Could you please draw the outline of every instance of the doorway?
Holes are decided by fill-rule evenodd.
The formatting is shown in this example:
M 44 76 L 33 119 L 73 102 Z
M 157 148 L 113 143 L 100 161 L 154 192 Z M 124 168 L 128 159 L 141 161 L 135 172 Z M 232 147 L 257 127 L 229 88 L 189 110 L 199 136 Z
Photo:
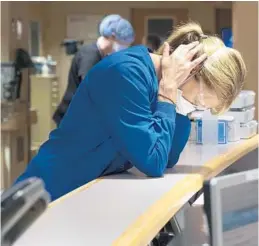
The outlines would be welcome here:
M 162 42 L 166 40 L 166 39 L 170 34 L 173 30 L 176 19 L 172 16 L 147 16 L 145 19 L 145 21 L 144 26 L 145 24 L 144 31 L 144 36 L 147 36 L 151 34 L 159 36 Z
M 154 34 L 158 35 L 161 39 L 163 41 L 170 35 L 176 25 L 180 24 L 182 22 L 186 22 L 188 19 L 188 9 L 150 9 L 142 8 L 140 9 L 132 9 L 131 16 L 131 21 L 135 31 L 136 36 L 134 44 L 141 44 L 143 36 L 150 34 Z

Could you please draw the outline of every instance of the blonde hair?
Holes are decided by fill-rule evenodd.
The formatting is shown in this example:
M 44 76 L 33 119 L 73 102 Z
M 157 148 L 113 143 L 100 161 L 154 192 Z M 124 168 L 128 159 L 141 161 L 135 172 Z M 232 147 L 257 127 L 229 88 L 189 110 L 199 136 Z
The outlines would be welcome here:
M 208 54 L 208 59 L 205 61 L 198 74 L 207 87 L 215 92 L 221 104 L 217 108 L 213 108 L 212 111 L 215 114 L 219 114 L 224 112 L 228 109 L 243 87 L 244 81 L 246 74 L 246 66 L 240 53 L 234 49 L 226 47 L 221 39 L 212 35 L 204 35 L 200 25 L 194 22 L 190 22 L 180 26 L 165 40 L 169 43 L 172 52 L 179 46 L 182 44 L 187 44 L 194 41 L 198 41 L 203 44 L 203 50 L 192 59 L 195 59 L 203 53 Z M 163 50 L 163 44 L 156 53 L 157 54 L 161 55 Z

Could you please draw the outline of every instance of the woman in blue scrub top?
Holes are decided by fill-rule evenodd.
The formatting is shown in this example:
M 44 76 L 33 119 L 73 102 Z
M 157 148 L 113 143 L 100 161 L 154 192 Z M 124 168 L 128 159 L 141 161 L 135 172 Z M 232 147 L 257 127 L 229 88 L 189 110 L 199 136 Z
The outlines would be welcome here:
M 34 176 L 41 178 L 45 182 L 46 188 L 53 200 L 92 180 L 104 175 L 122 172 L 134 166 L 142 172 L 151 177 L 159 177 L 163 175 L 166 169 L 175 165 L 188 139 L 190 131 L 190 122 L 187 115 L 198 107 L 210 109 L 215 113 L 222 112 L 228 108 L 242 88 L 246 71 L 245 65 L 241 56 L 238 51 L 226 47 L 221 40 L 213 36 L 204 36 L 199 24 L 189 23 L 174 31 L 157 54 L 150 54 L 144 46 L 137 46 L 118 52 L 107 57 L 93 67 L 79 87 L 59 127 L 51 132 L 49 138 L 41 147 L 22 175 L 15 182 Z

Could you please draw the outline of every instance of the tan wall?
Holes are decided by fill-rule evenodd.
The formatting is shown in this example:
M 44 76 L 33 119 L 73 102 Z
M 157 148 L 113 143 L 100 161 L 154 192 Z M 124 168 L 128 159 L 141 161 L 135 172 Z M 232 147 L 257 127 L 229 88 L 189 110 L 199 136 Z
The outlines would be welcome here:
M 10 18 L 9 15 L 9 9 L 10 5 L 9 2 L 1 2 L 1 41 L 0 39 L 1 47 L 1 60 L 2 62 L 6 62 L 9 61 L 9 33 L 10 29 L 8 25 L 6 24 L 8 23 Z
M 66 87 L 67 80 L 67 76 L 70 64 L 71 57 L 66 56 L 63 49 L 60 45 L 61 41 L 66 37 L 66 17 L 70 14 L 110 14 L 117 13 L 130 20 L 131 16 L 131 8 L 184 8 L 188 9 L 189 17 L 194 20 L 200 22 L 204 29 L 215 33 L 215 6 L 225 8 L 231 8 L 231 2 L 220 2 L 216 3 L 208 2 L 161 2 L 157 1 L 153 2 L 109 2 L 109 4 L 106 2 L 70 2 L 55 2 L 43 3 L 41 4 L 47 6 L 48 11 L 46 12 L 44 26 L 45 24 L 44 35 L 44 54 L 51 54 L 59 63 L 58 68 L 58 74 L 60 77 L 60 90 L 62 95 Z
M 84 1 L 80 2 L 68 1 L 70 2 L 62 2 L 54 1 L 52 2 L 13 2 L 12 9 L 15 7 L 18 10 L 20 6 L 27 11 L 27 20 L 36 20 L 40 21 L 42 30 L 42 36 L 41 55 L 45 55 L 50 54 L 58 61 L 57 72 L 60 79 L 60 95 L 62 96 L 67 84 L 67 76 L 72 57 L 66 56 L 64 50 L 60 45 L 61 41 L 66 37 L 66 17 L 70 14 L 99 14 L 103 15 L 117 13 L 130 20 L 131 18 L 131 8 L 183 8 L 188 10 L 190 20 L 191 19 L 200 22 L 204 30 L 215 33 L 216 29 L 215 16 L 215 8 L 232 8 L 232 2 L 200 2 L 196 1 L 188 2 L 161 2 L 157 1 L 151 2 L 108 2 L 88 2 Z M 3 38 L 3 47 L 8 47 L 8 42 L 4 42 Z M 2 57 L 6 56 L 4 53 Z M 8 2 L 4 2 L 5 5 Z
M 248 75 L 246 79 L 245 86 L 246 89 L 254 90 L 257 94 L 256 99 L 257 110 L 256 111 L 258 120 L 258 2 L 237 2 L 233 4 L 233 25 L 234 47 L 239 50 L 242 54 L 244 58 L 248 71 Z
M 11 61 L 13 58 L 13 52 L 15 48 L 20 47 L 28 49 L 29 45 L 29 21 L 34 20 L 39 21 L 43 23 L 44 17 L 44 7 L 47 7 L 38 2 L 25 2 L 27 1 L 20 2 L 10 1 L 8 2 L 1 2 L 1 61 Z M 23 25 L 23 34 L 21 40 L 17 40 L 13 37 L 16 35 L 12 32 L 11 21 L 12 23 L 12 18 L 16 19 L 17 18 L 21 18 Z M 42 48 L 43 51 L 43 47 Z

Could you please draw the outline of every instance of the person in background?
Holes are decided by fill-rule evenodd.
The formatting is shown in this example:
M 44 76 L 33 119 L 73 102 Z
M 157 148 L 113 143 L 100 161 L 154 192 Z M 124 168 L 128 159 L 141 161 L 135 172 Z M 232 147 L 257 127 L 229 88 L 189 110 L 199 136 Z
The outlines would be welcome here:
M 148 49 L 150 53 L 152 53 L 158 50 L 161 44 L 161 40 L 159 36 L 154 34 L 149 34 L 146 38 L 146 36 L 143 37 L 142 42 L 143 45 L 147 46 Z
M 75 55 L 72 62 L 68 77 L 68 85 L 62 100 L 56 111 L 53 116 L 53 119 L 58 126 L 63 118 L 74 95 L 79 85 L 91 68 L 96 64 L 104 57 L 110 54 L 127 48 L 131 45 L 134 40 L 134 31 L 132 26 L 130 22 L 118 15 L 107 15 L 101 22 L 99 26 L 99 32 L 100 36 L 95 43 L 88 45 L 82 47 Z
M 49 138 L 40 148 L 38 152 L 16 182 L 35 176 L 40 178 L 45 182 L 46 188 L 53 200 L 99 177 L 122 172 L 127 170 L 133 166 L 149 177 L 161 177 L 167 169 L 176 165 L 189 137 L 190 131 L 190 121 L 187 115 L 198 108 L 208 109 L 217 114 L 227 110 L 239 93 L 243 86 L 246 73 L 246 68 L 241 55 L 237 50 L 226 47 L 218 37 L 204 35 L 200 26 L 195 23 L 189 23 L 176 29 L 164 45 L 158 50 L 158 54 L 150 54 L 144 45 L 135 46 L 108 56 L 92 68 L 79 87 L 64 118 L 59 127 L 51 132 Z

